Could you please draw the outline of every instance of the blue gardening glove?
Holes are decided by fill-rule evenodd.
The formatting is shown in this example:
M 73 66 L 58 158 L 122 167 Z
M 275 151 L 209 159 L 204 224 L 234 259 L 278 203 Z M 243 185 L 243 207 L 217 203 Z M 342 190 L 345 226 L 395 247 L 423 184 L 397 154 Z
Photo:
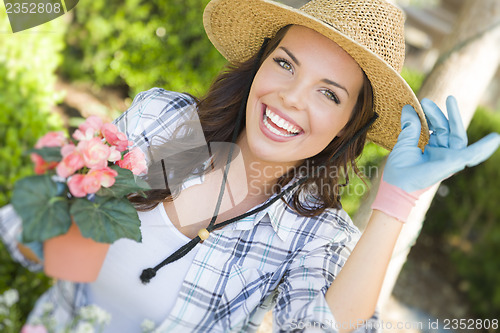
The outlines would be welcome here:
M 420 195 L 430 186 L 469 166 L 475 166 L 490 157 L 500 144 L 500 135 L 496 133 L 491 133 L 479 141 L 469 146 L 465 129 L 462 122 L 455 97 L 449 96 L 446 103 L 449 119 L 447 119 L 437 105 L 427 99 L 423 99 L 421 103 L 432 133 L 423 153 L 417 145 L 419 140 L 421 128 L 419 117 L 411 105 L 404 106 L 402 110 L 401 123 L 402 130 L 394 147 L 388 158 L 380 186 L 371 209 L 377 209 L 401 221 L 406 222 L 413 206 Z
M 401 124 L 402 129 L 397 142 L 389 156 L 385 167 L 383 180 L 409 193 L 426 188 L 446 178 L 468 166 L 475 166 L 490 157 L 500 145 L 500 134 L 492 133 L 473 144 L 467 147 L 468 141 L 466 131 L 462 123 L 456 99 L 452 95 L 445 100 L 449 119 L 447 119 L 437 105 L 428 99 L 423 99 L 421 103 L 428 122 L 429 128 L 432 133 L 423 153 L 417 146 L 420 134 L 421 127 L 418 115 L 411 106 L 407 105 L 402 108 Z

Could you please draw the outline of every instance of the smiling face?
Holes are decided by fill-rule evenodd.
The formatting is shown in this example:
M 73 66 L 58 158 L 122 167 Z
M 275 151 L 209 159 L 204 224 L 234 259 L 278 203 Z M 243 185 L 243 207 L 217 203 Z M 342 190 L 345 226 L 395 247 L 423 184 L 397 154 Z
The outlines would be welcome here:
M 246 114 L 246 125 L 237 142 L 252 159 L 268 163 L 292 166 L 305 159 L 319 153 L 337 136 L 341 136 L 343 129 L 350 117 L 363 84 L 363 74 L 357 63 L 341 48 L 331 40 L 308 28 L 300 26 L 292 26 L 274 51 L 264 60 L 255 77 L 248 98 Z

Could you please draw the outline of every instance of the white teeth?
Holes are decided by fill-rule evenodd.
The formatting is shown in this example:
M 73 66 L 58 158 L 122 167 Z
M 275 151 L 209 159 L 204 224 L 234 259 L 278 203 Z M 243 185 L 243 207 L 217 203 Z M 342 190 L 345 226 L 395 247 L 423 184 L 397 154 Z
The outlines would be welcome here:
M 274 131 L 272 131 L 273 133 L 278 134 L 284 136 L 290 136 L 298 134 L 301 130 L 295 126 L 284 119 L 275 114 L 267 108 L 266 107 L 265 113 L 266 117 L 264 118 L 264 122 L 268 128 L 272 128 Z M 268 118 L 277 126 L 289 132 L 290 132 L 290 134 L 284 135 L 274 128 L 268 123 L 266 118 Z M 275 131 L 278 132 L 279 133 L 275 133 Z
M 284 134 L 278 130 L 271 126 L 273 125 L 269 124 L 267 116 L 265 118 L 264 116 L 263 122 L 267 129 L 268 129 L 273 133 L 280 136 L 285 137 L 289 137 L 297 135 L 295 134 Z

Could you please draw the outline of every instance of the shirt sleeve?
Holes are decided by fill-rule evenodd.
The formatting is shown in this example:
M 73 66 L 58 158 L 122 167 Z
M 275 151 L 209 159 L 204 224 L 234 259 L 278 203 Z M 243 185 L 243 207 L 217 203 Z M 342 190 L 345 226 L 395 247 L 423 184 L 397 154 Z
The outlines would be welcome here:
M 324 237 L 317 239 L 305 245 L 300 256 L 294 260 L 278 288 L 278 295 L 274 309 L 273 332 L 337 332 L 341 323 L 337 323 L 325 299 L 325 293 L 343 266 L 359 238 L 360 234 L 351 223 L 345 229 L 335 230 L 336 236 L 329 240 Z M 378 319 L 376 312 L 368 321 L 354 323 L 343 323 L 344 327 L 354 332 L 380 332 Z
M 18 244 L 20 239 L 22 224 L 22 220 L 15 211 L 13 207 L 10 204 L 0 208 L 0 239 L 4 244 L 12 259 L 32 271 L 40 271 L 43 267 L 41 263 L 36 263 L 25 258 L 18 248 Z M 33 242 L 34 243 L 24 244 L 24 245 L 31 249 L 41 260 L 43 256 L 41 243 Z
M 139 147 L 144 153 L 146 157 L 148 165 L 153 162 L 155 158 L 153 152 L 152 147 L 161 146 L 166 140 L 170 139 L 174 132 L 178 129 L 180 124 L 186 123 L 190 120 L 197 119 L 196 100 L 189 95 L 165 90 L 161 88 L 153 88 L 149 90 L 139 93 L 134 99 L 128 110 L 118 117 L 114 122 L 118 130 L 126 134 L 129 140 L 133 142 L 133 147 Z M 199 128 L 201 131 L 201 124 Z
M 202 167 L 202 162 L 209 160 L 209 150 L 201 124 L 198 116 L 196 100 L 189 95 L 181 93 L 168 91 L 160 88 L 154 88 L 136 96 L 130 108 L 115 121 L 119 130 L 127 135 L 128 139 L 132 141 L 134 147 L 138 147 L 145 155 L 148 173 L 141 178 L 153 189 L 164 190 L 166 182 L 171 189 L 177 189 L 181 186 L 187 187 L 199 183 L 202 176 L 196 173 L 192 174 L 188 171 L 196 171 L 196 166 Z

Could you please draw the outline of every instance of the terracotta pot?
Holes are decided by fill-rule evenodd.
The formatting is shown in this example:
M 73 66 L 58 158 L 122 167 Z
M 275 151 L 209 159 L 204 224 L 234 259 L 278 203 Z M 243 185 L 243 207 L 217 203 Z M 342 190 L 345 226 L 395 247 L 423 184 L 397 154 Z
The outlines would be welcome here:
M 59 279 L 77 282 L 92 282 L 96 280 L 98 276 L 110 245 L 110 244 L 96 242 L 89 238 L 83 238 L 77 225 L 73 222 L 67 233 L 44 241 L 44 270 L 47 275 Z

